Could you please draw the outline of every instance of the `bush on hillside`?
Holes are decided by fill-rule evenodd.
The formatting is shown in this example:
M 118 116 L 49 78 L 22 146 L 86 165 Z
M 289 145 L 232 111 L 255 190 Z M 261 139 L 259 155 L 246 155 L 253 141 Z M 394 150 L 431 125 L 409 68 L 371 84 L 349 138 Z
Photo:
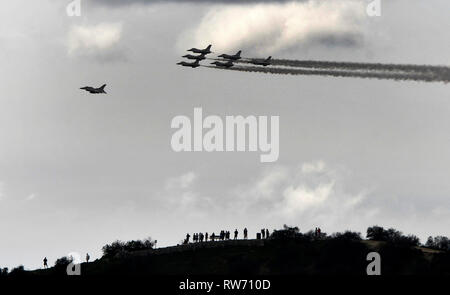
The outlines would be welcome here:
M 411 235 L 405 236 L 399 231 L 392 228 L 386 230 L 382 227 L 378 226 L 372 226 L 367 229 L 367 238 L 370 240 L 384 241 L 400 246 L 410 247 L 415 246 L 420 246 L 420 240 L 416 235 Z
M 444 236 L 437 236 L 433 238 L 431 235 L 430 238 L 429 236 L 425 245 L 426 247 L 438 250 L 449 251 L 450 249 L 450 241 L 448 237 Z
M 136 251 L 153 249 L 155 242 L 150 238 L 143 240 L 134 240 L 126 242 L 118 241 L 116 241 L 110 244 L 105 245 L 102 249 L 103 253 L 103 257 L 113 257 L 120 253 L 127 252 L 132 252 Z

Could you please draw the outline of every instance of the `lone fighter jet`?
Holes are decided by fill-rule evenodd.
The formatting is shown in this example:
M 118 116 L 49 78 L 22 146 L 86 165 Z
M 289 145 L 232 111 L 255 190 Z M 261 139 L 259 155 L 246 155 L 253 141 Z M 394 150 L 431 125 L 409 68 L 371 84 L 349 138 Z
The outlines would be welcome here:
M 176 64 L 179 65 L 187 67 L 196 68 L 200 66 L 199 61 L 200 60 L 196 60 L 196 61 L 191 63 L 183 61 Z
M 206 59 L 206 54 L 194 55 L 188 54 L 181 57 L 189 59 L 192 60 L 196 60 L 200 61 Z
M 229 68 L 234 66 L 234 65 L 232 61 L 222 62 L 217 61 L 212 63 L 211 64 L 217 65 L 215 66 L 220 67 Z
M 222 58 L 234 61 L 241 59 L 241 55 L 240 57 L 242 51 L 238 51 L 235 55 L 231 55 L 225 54 L 219 55 L 219 57 L 223 57 Z
M 206 54 L 204 55 L 212 53 L 210 49 L 211 49 L 212 45 L 209 45 L 206 49 L 202 49 L 192 48 L 186 51 L 190 51 L 194 53 L 201 54 Z
M 92 94 L 102 94 L 102 93 L 106 94 L 106 91 L 105 93 L 104 89 L 106 85 L 107 84 L 102 85 L 101 87 L 97 88 L 92 87 L 88 86 L 80 88 L 80 89 L 90 92 Z
M 255 65 L 260 65 L 265 67 L 271 64 L 270 59 L 271 61 L 272 56 L 269 56 L 267 59 L 263 60 L 252 60 L 251 63 Z

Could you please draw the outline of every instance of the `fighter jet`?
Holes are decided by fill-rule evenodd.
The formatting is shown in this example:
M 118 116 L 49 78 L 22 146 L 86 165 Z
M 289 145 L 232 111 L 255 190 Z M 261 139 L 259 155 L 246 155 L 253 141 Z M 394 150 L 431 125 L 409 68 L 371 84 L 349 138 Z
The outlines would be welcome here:
M 212 63 L 210 63 L 216 65 L 218 67 L 222 67 L 229 68 L 234 66 L 233 62 L 232 61 L 222 62 L 217 61 Z
M 236 61 L 240 59 L 241 59 L 241 55 L 240 57 L 242 51 L 238 51 L 235 55 L 231 55 L 225 54 L 219 55 L 219 57 L 223 57 L 222 58 L 234 61 Z
M 270 59 L 271 61 L 272 56 L 269 56 L 267 59 L 263 60 L 253 60 L 249 63 L 256 65 L 260 65 L 265 67 L 271 64 Z
M 194 53 L 201 54 L 206 54 L 204 55 L 212 53 L 210 49 L 211 49 L 212 45 L 209 45 L 206 49 L 202 49 L 192 48 L 186 51 L 190 51 Z
M 185 55 L 181 57 L 186 58 L 192 60 L 196 60 L 200 61 L 206 59 L 206 54 L 195 55 L 187 54 L 189 55 Z
M 104 89 L 106 85 L 107 84 L 102 85 L 101 87 L 97 88 L 92 87 L 88 86 L 80 88 L 80 89 L 90 92 L 92 94 L 104 94 L 102 93 L 106 94 L 106 91 L 105 93 Z
M 196 60 L 196 61 L 191 63 L 189 62 L 182 61 L 182 62 L 177 63 L 177 65 L 179 65 L 187 67 L 196 68 L 200 66 L 199 61 L 200 60 Z

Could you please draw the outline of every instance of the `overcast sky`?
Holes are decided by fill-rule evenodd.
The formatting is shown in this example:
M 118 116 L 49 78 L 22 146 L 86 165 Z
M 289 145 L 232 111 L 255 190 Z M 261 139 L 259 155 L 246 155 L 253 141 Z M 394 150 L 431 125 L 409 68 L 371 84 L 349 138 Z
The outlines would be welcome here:
M 309 76 L 287 76 L 214 70 L 205 68 L 187 69 L 175 65 L 188 48 L 213 45 L 213 51 L 232 53 L 242 48 L 244 57 L 263 57 L 269 55 L 280 58 L 446 65 L 450 64 L 449 0 L 424 1 L 410 0 L 382 1 L 382 16 L 367 17 L 365 0 L 255 1 L 245 4 L 216 1 L 173 1 L 81 0 L 81 17 L 67 17 L 66 6 L 70 1 L 45 0 L 39 1 L 17 0 L 2 3 L 0 12 L 0 266 L 12 267 L 22 264 L 27 268 L 39 268 L 45 255 L 51 263 L 70 252 L 90 253 L 93 258 L 101 257 L 101 246 L 116 240 L 142 239 L 151 236 L 162 246 L 178 244 L 187 233 L 248 227 L 251 237 L 262 228 L 280 228 L 284 224 L 299 226 L 303 232 L 318 226 L 328 233 L 350 229 L 364 233 L 367 227 L 376 224 L 419 235 L 423 243 L 428 235 L 450 235 L 450 115 L 450 87 L 442 83 L 405 82 Z M 172 117 L 180 115 L 193 116 L 194 107 L 202 107 L 205 115 L 280 115 L 280 159 L 274 163 L 259 163 L 259 153 L 174 153 L 170 145 Z M 83 86 L 99 86 L 107 83 L 107 95 L 94 96 L 79 90 Z

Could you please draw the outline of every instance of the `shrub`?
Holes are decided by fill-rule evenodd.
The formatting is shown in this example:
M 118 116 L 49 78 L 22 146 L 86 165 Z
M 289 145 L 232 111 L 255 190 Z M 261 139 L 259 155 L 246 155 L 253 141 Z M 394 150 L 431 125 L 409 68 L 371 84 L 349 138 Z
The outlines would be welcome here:
M 434 238 L 430 236 L 427 240 L 427 241 L 425 245 L 427 247 L 438 250 L 449 251 L 450 249 L 450 239 L 445 236 L 438 236 L 434 237 Z
M 271 239 L 280 240 L 298 239 L 298 238 L 302 237 L 302 234 L 300 232 L 298 227 L 290 227 L 286 225 L 284 225 L 282 230 L 275 230 L 271 235 Z
M 103 257 L 113 257 L 120 253 L 127 252 L 132 252 L 142 250 L 146 250 L 153 249 L 155 242 L 150 238 L 143 240 L 134 240 L 126 242 L 118 241 L 118 240 L 110 244 L 105 245 L 102 249 L 103 253 Z
M 369 240 L 387 241 L 387 234 L 383 227 L 377 226 L 372 226 L 367 229 L 367 235 L 366 235 Z
M 55 263 L 55 267 L 60 268 L 66 268 L 73 260 L 73 258 L 71 257 L 60 257 L 62 258 L 58 258 Z
M 378 226 L 372 226 L 367 229 L 367 238 L 370 240 L 384 241 L 400 246 L 411 247 L 420 245 L 420 240 L 417 236 L 413 235 L 404 236 L 400 231 L 390 228 L 386 230 L 382 227 Z
M 336 240 L 349 241 L 360 241 L 362 240 L 361 235 L 362 234 L 358 232 L 346 231 L 343 233 L 338 232 L 331 235 L 331 238 Z
M 20 266 L 13 268 L 9 274 L 11 276 L 20 276 L 25 275 L 25 272 L 24 267 L 25 266 L 21 265 Z
M 4 277 L 8 275 L 8 271 L 9 271 L 7 267 L 3 268 L 0 270 L 0 277 Z

